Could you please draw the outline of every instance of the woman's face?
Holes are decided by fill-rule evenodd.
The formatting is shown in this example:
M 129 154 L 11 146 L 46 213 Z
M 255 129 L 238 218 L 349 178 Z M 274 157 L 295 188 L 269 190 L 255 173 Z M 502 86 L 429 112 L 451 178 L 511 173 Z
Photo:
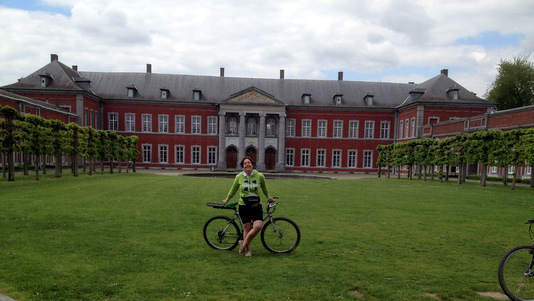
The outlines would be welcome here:
M 248 159 L 245 159 L 243 162 L 243 168 L 246 173 L 247 171 L 247 174 L 253 170 L 253 166 L 252 162 Z

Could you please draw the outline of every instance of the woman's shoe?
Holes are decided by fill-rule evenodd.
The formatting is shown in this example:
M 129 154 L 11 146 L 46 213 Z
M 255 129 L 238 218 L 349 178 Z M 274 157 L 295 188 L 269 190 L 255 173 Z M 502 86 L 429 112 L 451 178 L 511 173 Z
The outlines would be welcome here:
M 247 257 L 251 257 L 252 255 L 252 254 L 251 250 L 247 250 L 249 251 L 244 255 Z
M 238 242 L 239 246 L 239 255 L 243 256 L 244 254 L 245 256 L 245 252 L 246 246 L 243 245 L 243 240 L 239 240 Z

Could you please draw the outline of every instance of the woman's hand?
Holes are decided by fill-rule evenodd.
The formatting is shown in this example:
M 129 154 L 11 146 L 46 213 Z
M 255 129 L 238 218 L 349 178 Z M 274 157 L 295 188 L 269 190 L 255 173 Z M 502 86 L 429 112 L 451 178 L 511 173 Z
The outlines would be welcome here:
M 222 203 L 224 206 L 228 201 L 227 200 L 223 200 Z
M 273 197 L 269 197 L 268 200 L 268 202 L 275 202 L 274 198 Z

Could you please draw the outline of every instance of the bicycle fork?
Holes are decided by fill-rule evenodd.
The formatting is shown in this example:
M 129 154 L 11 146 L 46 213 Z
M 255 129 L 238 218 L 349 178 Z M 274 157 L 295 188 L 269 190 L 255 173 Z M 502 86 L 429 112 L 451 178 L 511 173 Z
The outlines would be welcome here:
M 523 275 L 525 277 L 530 277 L 534 276 L 534 272 L 532 268 L 533 268 L 534 264 L 534 250 L 530 250 L 529 252 L 532 256 L 531 261 L 530 259 L 530 263 L 528 267 L 528 268 Z

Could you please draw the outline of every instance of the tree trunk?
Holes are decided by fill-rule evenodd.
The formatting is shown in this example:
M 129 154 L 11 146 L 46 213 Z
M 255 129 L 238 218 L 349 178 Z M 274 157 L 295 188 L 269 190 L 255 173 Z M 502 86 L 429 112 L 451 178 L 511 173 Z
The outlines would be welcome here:
M 534 188 L 534 164 L 532 165 L 531 166 L 531 171 L 530 184 L 530 188 Z
M 40 155 L 35 155 L 35 179 L 38 180 L 39 180 L 39 176 L 40 162 Z
M 515 188 L 517 177 L 518 165 L 515 165 L 514 167 L 514 171 L 512 181 L 511 190 L 515 190 Z
M 15 181 L 15 177 L 14 162 L 14 157 L 13 152 L 8 152 L 8 181 Z
M 61 152 L 57 151 L 55 155 L 55 176 L 53 177 L 57 178 L 61 178 L 61 166 L 62 168 L 61 159 Z
M 487 183 L 487 168 L 485 164 L 482 165 L 481 178 L 481 185 L 482 187 L 486 187 Z

